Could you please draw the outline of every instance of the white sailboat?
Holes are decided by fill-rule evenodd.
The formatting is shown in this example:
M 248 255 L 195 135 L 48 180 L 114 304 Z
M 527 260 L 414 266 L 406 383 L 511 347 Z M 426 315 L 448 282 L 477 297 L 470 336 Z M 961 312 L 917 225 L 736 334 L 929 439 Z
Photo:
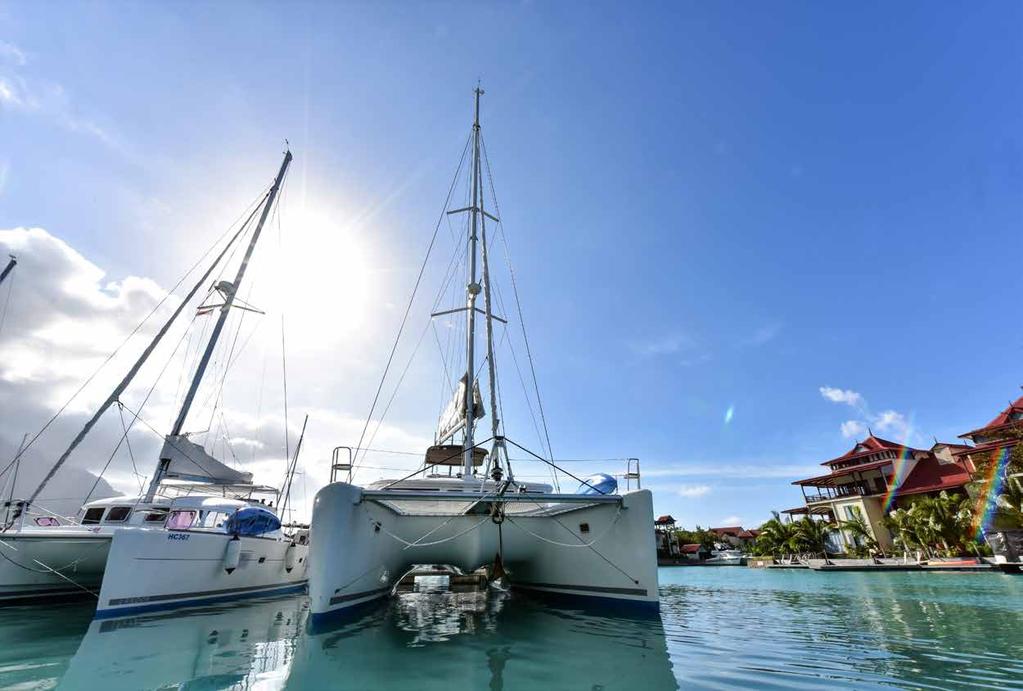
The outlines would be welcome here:
M 217 494 L 227 503 L 232 496 L 247 506 L 256 505 L 259 511 L 266 510 L 257 498 L 260 493 L 278 496 L 275 489 L 253 485 L 251 475 L 227 467 L 181 433 L 183 423 L 225 321 L 261 229 L 274 202 L 292 155 L 288 152 L 273 186 L 191 289 L 120 382 L 100 406 L 27 499 L 6 502 L 6 517 L 0 528 L 0 603 L 42 600 L 78 594 L 96 595 L 110 564 L 111 544 L 117 534 L 138 532 L 166 539 L 164 524 L 171 510 L 179 506 L 183 496 Z M 75 517 L 55 516 L 36 500 L 107 410 L 116 403 L 180 315 L 246 231 L 259 208 L 262 213 L 234 282 L 220 281 L 215 288 L 224 299 L 221 313 L 173 431 L 166 439 L 148 491 L 143 496 L 126 496 L 87 502 Z M 302 569 L 289 568 L 276 582 L 301 587 Z M 299 543 L 298 536 L 282 534 L 278 520 L 274 540 Z M 306 544 L 296 545 L 291 554 L 305 562 Z M 16 469 L 27 447 L 23 447 L 5 470 Z M 207 520 L 209 511 L 198 511 L 196 520 Z M 235 511 L 245 507 L 235 504 Z
M 476 88 L 472 143 L 470 205 L 447 214 L 468 214 L 466 246 L 467 279 L 465 307 L 434 314 L 464 313 L 466 321 L 465 369 L 451 404 L 442 416 L 434 445 L 427 451 L 422 468 L 407 478 L 380 481 L 363 488 L 349 482 L 332 482 L 317 493 L 312 517 L 309 584 L 313 622 L 389 595 L 396 584 L 417 565 L 446 565 L 526 590 L 650 610 L 658 607 L 656 556 L 651 495 L 647 489 L 618 494 L 613 477 L 583 482 L 575 494 L 555 493 L 549 485 L 515 480 L 508 453 L 509 446 L 529 451 L 506 435 L 500 421 L 494 357 L 495 351 L 487 222 L 500 223 L 484 206 L 479 109 L 481 90 Z M 484 316 L 490 409 L 485 412 L 476 375 L 476 315 Z M 486 412 L 491 416 L 490 438 L 477 439 L 476 423 Z M 528 452 L 554 468 L 553 461 Z M 477 308 L 477 298 L 483 294 L 483 309 Z
M 182 482 L 188 489 L 170 504 L 167 522 L 156 528 L 117 532 L 113 537 L 97 605 L 96 617 L 110 617 L 139 612 L 206 604 L 215 601 L 305 590 L 309 531 L 285 531 L 272 502 L 282 509 L 281 492 L 272 487 L 253 485 L 251 474 L 232 469 L 213 457 L 200 445 L 189 440 L 183 429 L 229 314 L 265 222 L 271 210 L 292 158 L 289 150 L 267 196 L 260 217 L 233 281 L 218 287 L 223 298 L 218 317 L 160 457 L 160 464 L 151 482 L 145 499 L 155 496 L 160 487 Z M 284 483 L 288 489 L 301 446 L 301 438 Z M 256 497 L 271 496 L 271 502 Z

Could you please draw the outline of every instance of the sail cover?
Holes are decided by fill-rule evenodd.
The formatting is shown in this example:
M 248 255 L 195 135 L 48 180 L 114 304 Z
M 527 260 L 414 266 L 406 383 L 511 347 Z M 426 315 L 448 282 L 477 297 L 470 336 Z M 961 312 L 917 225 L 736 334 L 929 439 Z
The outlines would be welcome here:
M 229 467 L 207 453 L 202 446 L 190 441 L 183 435 L 168 435 L 160 454 L 160 459 L 167 462 L 163 477 L 167 479 L 181 479 L 198 482 L 229 485 L 252 484 L 252 473 L 238 471 Z
M 442 441 L 448 438 L 464 426 L 466 419 L 466 407 L 465 403 L 467 382 L 467 375 L 462 375 L 453 397 L 441 415 L 438 425 L 437 440 Z M 479 382 L 475 379 L 473 387 L 473 397 L 474 419 L 484 418 L 485 412 L 479 387 Z

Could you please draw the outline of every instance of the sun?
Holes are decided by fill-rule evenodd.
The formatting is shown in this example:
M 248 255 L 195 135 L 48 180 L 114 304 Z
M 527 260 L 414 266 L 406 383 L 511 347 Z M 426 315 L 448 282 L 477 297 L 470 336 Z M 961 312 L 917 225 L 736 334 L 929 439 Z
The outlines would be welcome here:
M 281 218 L 279 248 L 271 248 L 270 255 L 280 252 L 278 257 L 270 259 L 270 268 L 276 277 L 277 300 L 286 319 L 290 343 L 297 343 L 296 339 L 314 339 L 317 346 L 338 347 L 364 327 L 367 319 L 372 279 L 364 229 L 348 224 L 343 214 L 331 214 L 308 206 L 304 209 L 285 209 Z

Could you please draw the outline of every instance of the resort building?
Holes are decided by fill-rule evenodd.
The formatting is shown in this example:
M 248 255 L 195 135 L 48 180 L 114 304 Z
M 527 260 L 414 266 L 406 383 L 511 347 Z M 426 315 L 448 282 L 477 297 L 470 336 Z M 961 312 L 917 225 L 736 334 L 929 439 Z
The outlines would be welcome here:
M 657 518 L 654 523 L 654 527 L 656 539 L 656 549 L 659 558 L 670 558 L 677 557 L 680 552 L 680 548 L 677 535 L 675 531 L 676 525 L 675 519 L 670 515 L 662 515 Z
M 955 444 L 936 443 L 930 450 L 918 449 L 877 437 L 872 434 L 841 456 L 824 462 L 829 472 L 818 476 L 795 481 L 802 491 L 806 505 L 783 512 L 792 515 L 820 516 L 829 522 L 862 521 L 869 529 L 881 547 L 887 549 L 893 544 L 892 537 L 883 522 L 884 516 L 892 509 L 908 505 L 916 496 L 934 494 L 944 491 L 965 493 L 964 486 L 971 481 L 972 464 L 956 455 L 968 447 Z M 852 538 L 842 530 L 832 533 L 832 549 L 845 551 L 852 546 Z
M 718 541 L 733 548 L 742 548 L 751 544 L 754 540 L 758 531 L 752 530 L 747 530 L 740 526 L 728 526 L 726 527 L 709 528 L 710 532 L 714 533 Z
M 1023 430 L 1023 396 L 1011 403 L 992 420 L 982 427 L 960 435 L 960 439 L 969 439 L 975 446 L 958 446 L 953 453 L 960 460 L 975 465 L 980 464 L 983 459 L 990 458 L 992 452 L 1004 450 L 1009 454 L 1020 440 L 1020 434 Z

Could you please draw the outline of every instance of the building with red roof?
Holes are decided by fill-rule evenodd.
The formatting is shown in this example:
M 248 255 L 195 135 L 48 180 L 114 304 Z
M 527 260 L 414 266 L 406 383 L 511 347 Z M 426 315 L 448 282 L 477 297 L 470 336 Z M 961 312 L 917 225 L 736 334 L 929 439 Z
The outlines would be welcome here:
M 1023 430 L 1023 396 L 1012 402 L 993 419 L 982 427 L 960 435 L 960 439 L 969 439 L 975 446 L 961 445 L 953 452 L 958 459 L 965 460 L 975 466 L 990 457 L 992 452 L 1013 448 L 1020 442 L 1020 434 Z
M 719 541 L 727 544 L 733 547 L 741 547 L 752 543 L 756 536 L 755 531 L 747 530 L 741 526 L 728 526 L 724 527 L 710 528 L 709 531 L 715 534 Z
M 859 441 L 846 453 L 822 463 L 830 472 L 813 477 L 797 480 L 793 484 L 800 486 L 804 497 L 804 506 L 784 511 L 791 515 L 821 516 L 830 522 L 861 520 L 867 525 L 880 545 L 887 548 L 894 542 L 883 521 L 886 511 L 910 504 L 916 496 L 937 494 L 942 491 L 965 493 L 964 486 L 971 481 L 972 466 L 968 460 L 959 456 L 966 447 L 958 444 L 937 443 L 929 450 L 917 449 L 907 445 L 883 439 L 871 433 L 865 440 Z M 842 550 L 850 547 L 852 538 L 837 530 L 834 546 Z

